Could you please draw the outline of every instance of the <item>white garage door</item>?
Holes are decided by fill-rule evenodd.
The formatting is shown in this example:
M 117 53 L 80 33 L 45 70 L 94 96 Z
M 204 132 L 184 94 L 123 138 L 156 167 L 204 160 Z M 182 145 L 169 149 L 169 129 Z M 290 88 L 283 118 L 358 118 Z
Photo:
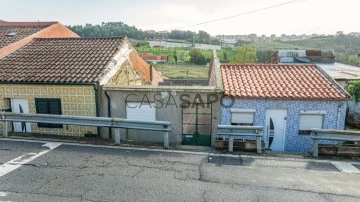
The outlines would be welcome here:
M 156 112 L 155 103 L 153 102 L 149 103 L 131 102 L 127 102 L 126 109 L 127 119 L 140 120 L 144 120 L 155 121 L 156 119 Z

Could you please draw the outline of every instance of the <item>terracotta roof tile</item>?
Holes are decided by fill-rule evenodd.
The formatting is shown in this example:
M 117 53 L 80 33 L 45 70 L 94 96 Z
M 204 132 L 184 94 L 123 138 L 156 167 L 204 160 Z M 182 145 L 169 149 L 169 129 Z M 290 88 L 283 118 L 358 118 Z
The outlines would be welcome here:
M 302 100 L 345 100 L 350 97 L 333 82 L 330 77 L 326 77 L 315 65 L 274 64 L 223 64 L 221 67 L 222 77 L 224 88 L 224 92 L 226 96 L 231 96 L 243 98 L 264 98 Z
M 124 39 L 123 37 L 116 37 L 112 38 L 40 38 L 35 39 L 28 44 L 0 60 L 0 82 L 64 82 L 68 83 L 81 82 L 96 82 L 103 74 L 107 65 L 119 49 Z
M 0 26 L 0 49 L 27 37 L 36 33 L 47 27 L 47 26 L 26 27 L 24 26 Z M 13 33 L 16 35 L 7 35 L 10 34 Z
M 57 23 L 59 23 L 55 21 L 43 22 L 14 22 L 0 21 L 0 49 L 11 44 L 34 34 L 40 31 L 45 28 Z

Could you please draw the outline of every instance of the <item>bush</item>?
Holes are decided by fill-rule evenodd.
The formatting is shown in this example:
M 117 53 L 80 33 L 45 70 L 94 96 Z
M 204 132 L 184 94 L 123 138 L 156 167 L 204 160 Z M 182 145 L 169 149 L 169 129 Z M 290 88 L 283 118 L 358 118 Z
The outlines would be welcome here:
M 199 49 L 192 49 L 190 52 L 190 54 L 191 62 L 198 65 L 205 65 L 207 63 L 207 59 L 205 57 Z

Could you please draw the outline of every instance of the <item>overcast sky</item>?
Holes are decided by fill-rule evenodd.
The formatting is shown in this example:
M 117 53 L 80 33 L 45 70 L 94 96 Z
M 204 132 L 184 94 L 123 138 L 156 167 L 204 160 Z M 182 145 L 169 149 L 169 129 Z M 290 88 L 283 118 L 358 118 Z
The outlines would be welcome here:
M 169 30 L 239 14 L 291 1 L 292 0 L 100 0 L 10 0 L 0 0 L 0 19 L 10 21 L 58 21 L 66 25 L 83 24 L 88 23 L 97 24 L 110 21 L 121 21 L 145 30 Z M 295 2 L 261 11 L 198 26 L 184 28 L 193 31 L 204 30 L 213 35 L 222 34 L 275 34 L 279 35 L 283 33 L 290 34 L 310 34 L 314 33 L 323 34 L 333 34 L 337 31 L 352 32 L 360 32 L 360 0 L 302 0 Z

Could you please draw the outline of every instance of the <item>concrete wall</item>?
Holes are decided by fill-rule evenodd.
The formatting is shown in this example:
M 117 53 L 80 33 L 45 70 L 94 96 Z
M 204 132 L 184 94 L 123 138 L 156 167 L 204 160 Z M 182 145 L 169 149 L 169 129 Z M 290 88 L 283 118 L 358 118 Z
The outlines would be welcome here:
M 126 90 L 126 87 L 120 87 L 112 89 L 106 88 L 101 91 L 101 116 L 109 117 L 108 108 L 108 101 L 104 91 L 107 91 L 111 100 L 110 109 L 111 117 L 126 118 L 126 101 L 140 102 L 144 99 L 145 103 L 148 100 L 156 103 L 156 121 L 167 121 L 171 122 L 170 142 L 180 144 L 182 140 L 182 112 L 180 96 L 183 94 L 188 94 L 191 98 L 185 98 L 193 102 L 197 94 L 206 102 L 208 94 L 216 95 L 215 91 L 211 92 L 201 92 L 201 89 L 197 92 L 191 92 L 185 89 L 181 90 L 168 88 L 157 88 L 153 87 L 146 90 L 142 89 L 130 90 Z M 163 142 L 163 134 L 160 132 L 156 132 L 136 130 L 131 130 L 121 129 L 121 139 L 126 139 L 144 141 Z M 212 134 L 217 134 L 216 127 L 220 122 L 220 111 L 221 109 L 219 101 L 211 105 L 212 109 Z M 104 138 L 109 138 L 108 128 L 101 128 L 101 136 Z M 169 99 L 162 100 L 162 102 L 155 100 L 155 94 L 157 100 L 161 97 L 161 93 L 168 93 Z M 215 135 L 213 135 L 212 143 L 214 141 Z M 218 97 L 222 95 L 217 92 Z M 112 134 L 114 134 L 113 130 Z
M 324 129 L 344 129 L 346 112 L 346 101 L 293 101 L 271 100 L 256 100 L 236 99 L 233 108 L 237 108 L 256 109 L 254 125 L 265 126 L 265 113 L 267 109 L 287 109 L 287 121 L 286 126 L 285 147 L 285 151 L 296 152 L 307 152 L 311 148 L 312 144 L 311 137 L 304 135 L 298 135 L 300 119 L 300 110 L 325 110 L 326 114 L 324 120 Z M 226 108 L 222 107 L 222 116 L 221 124 L 231 124 L 231 115 L 230 108 Z M 225 105 L 231 105 L 231 100 L 227 97 L 224 101 Z M 339 128 L 337 128 L 338 116 L 339 109 L 340 111 Z
M 0 84 L 0 108 L 7 108 L 5 100 L 8 99 L 24 99 L 28 100 L 29 108 L 29 113 L 34 114 L 36 113 L 35 102 L 35 98 L 57 98 L 61 99 L 61 109 L 63 115 L 84 116 L 96 117 L 95 91 L 93 85 L 50 85 L 34 84 L 30 85 L 20 84 Z M 36 123 L 32 123 L 31 126 L 32 132 L 58 135 L 81 136 L 88 132 L 95 134 L 97 133 L 97 127 L 72 126 L 63 125 L 63 128 L 39 128 Z M 0 124 L 0 129 L 2 128 L 2 124 Z

